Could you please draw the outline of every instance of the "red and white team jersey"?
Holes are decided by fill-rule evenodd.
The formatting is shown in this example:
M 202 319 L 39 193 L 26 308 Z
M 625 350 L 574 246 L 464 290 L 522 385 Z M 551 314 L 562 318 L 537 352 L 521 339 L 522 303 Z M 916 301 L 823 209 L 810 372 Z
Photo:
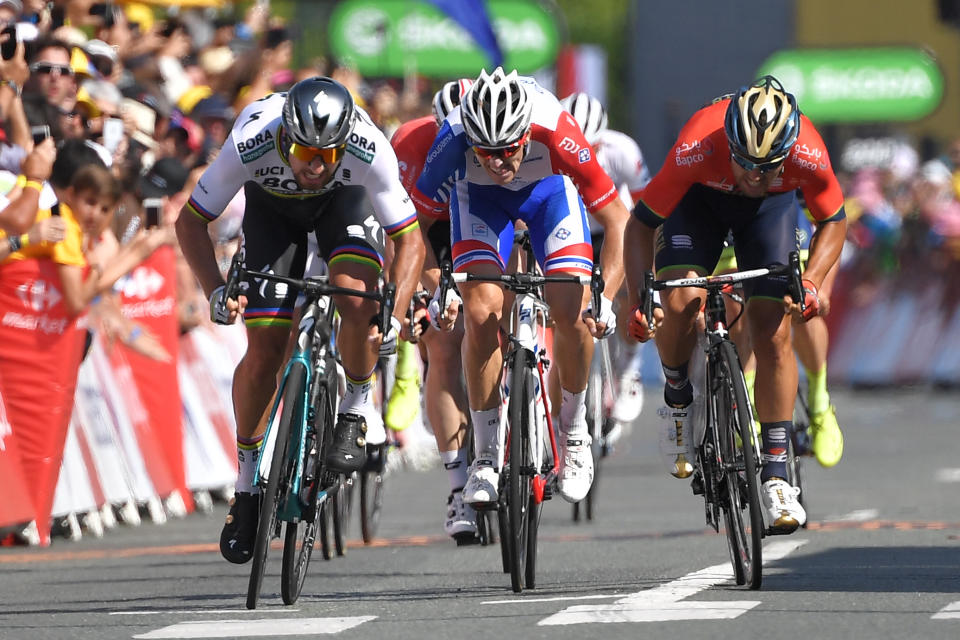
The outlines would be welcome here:
M 723 192 L 734 193 L 736 189 L 731 163 L 730 151 L 724 127 L 724 120 L 729 98 L 702 108 L 693 115 L 681 131 L 663 166 L 639 195 L 639 199 L 653 215 L 662 221 L 668 217 L 692 185 L 701 184 Z M 838 215 L 842 217 L 843 197 L 823 140 L 810 120 L 801 114 L 799 137 L 785 162 L 783 172 L 770 186 L 769 193 L 781 193 L 800 189 L 812 216 L 818 222 L 828 221 Z M 640 216 L 650 224 L 652 216 Z
M 400 180 L 407 193 L 413 193 L 417 181 L 425 164 L 426 158 L 437 134 L 438 128 L 435 118 L 431 116 L 426 116 L 406 122 L 399 127 L 391 138 L 391 142 L 397 157 L 400 174 Z M 449 197 L 456 175 L 451 175 L 441 187 L 440 191 L 444 206 L 443 211 L 431 212 L 431 217 L 449 219 L 448 205 Z

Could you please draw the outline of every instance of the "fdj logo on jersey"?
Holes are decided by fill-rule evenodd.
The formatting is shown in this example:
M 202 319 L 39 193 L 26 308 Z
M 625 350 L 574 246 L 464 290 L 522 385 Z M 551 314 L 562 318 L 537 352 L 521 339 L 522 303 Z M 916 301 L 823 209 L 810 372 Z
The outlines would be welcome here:
M 273 140 L 273 134 L 266 130 L 259 133 L 254 137 L 237 143 L 237 149 L 243 163 L 249 163 L 259 158 L 269 151 Z

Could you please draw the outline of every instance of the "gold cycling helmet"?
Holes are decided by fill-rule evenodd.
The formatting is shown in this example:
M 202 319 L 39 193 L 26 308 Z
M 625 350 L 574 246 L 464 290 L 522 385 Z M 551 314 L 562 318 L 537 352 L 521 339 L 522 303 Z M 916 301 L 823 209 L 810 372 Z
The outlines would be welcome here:
M 732 154 L 755 165 L 772 165 L 784 161 L 797 139 L 800 127 L 800 113 L 794 96 L 784 90 L 780 82 L 772 76 L 766 75 L 749 86 L 743 87 L 730 99 L 725 118 L 725 130 Z

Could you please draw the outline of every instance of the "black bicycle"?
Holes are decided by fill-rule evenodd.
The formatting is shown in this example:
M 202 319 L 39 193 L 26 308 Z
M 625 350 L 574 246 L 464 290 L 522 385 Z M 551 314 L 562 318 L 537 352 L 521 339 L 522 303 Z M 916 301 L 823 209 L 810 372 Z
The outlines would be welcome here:
M 246 601 L 247 609 L 256 608 L 272 538 L 280 538 L 282 525 L 286 522 L 281 577 L 281 593 L 284 604 L 293 604 L 301 593 L 319 525 L 326 540 L 325 522 L 329 511 L 336 535 L 341 524 L 340 506 L 346 480 L 343 475 L 324 468 L 325 453 L 332 442 L 338 387 L 333 330 L 334 307 L 331 295 L 348 295 L 380 301 L 381 309 L 377 319 L 380 328 L 389 327 L 396 286 L 388 282 L 377 293 L 334 286 L 328 283 L 326 276 L 299 279 L 246 269 L 238 252 L 231 266 L 223 301 L 237 298 L 243 281 L 266 281 L 279 282 L 302 292 L 305 298 L 293 353 L 285 368 L 270 415 L 264 439 L 265 445 L 256 470 L 255 481 L 260 488 L 260 514 Z M 337 535 L 337 545 L 342 553 L 342 535 Z
M 760 438 L 754 426 L 753 414 L 737 350 L 729 336 L 723 290 L 726 285 L 770 275 L 789 275 L 791 297 L 802 302 L 799 255 L 791 251 L 788 264 L 720 275 L 657 281 L 652 272 L 645 273 L 641 300 L 645 314 L 652 327 L 654 292 L 672 288 L 693 287 L 706 289 L 705 324 L 705 427 L 696 451 L 692 487 L 694 494 L 704 496 L 706 522 L 718 533 L 721 513 L 724 521 L 729 552 L 737 584 L 759 590 L 762 580 L 762 539 L 766 534 L 759 496 Z

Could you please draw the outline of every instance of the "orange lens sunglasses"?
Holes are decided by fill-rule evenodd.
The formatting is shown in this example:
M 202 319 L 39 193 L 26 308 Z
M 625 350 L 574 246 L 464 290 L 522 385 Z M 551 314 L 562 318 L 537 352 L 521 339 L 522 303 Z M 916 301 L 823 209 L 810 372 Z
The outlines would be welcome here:
M 306 163 L 311 163 L 318 155 L 322 159 L 324 163 L 331 164 L 338 162 L 343 156 L 345 149 L 345 145 L 328 148 L 316 148 L 308 147 L 293 143 L 289 149 L 289 154 Z
M 526 143 L 529 137 L 529 132 L 515 143 L 507 147 L 492 149 L 475 146 L 473 146 L 474 152 L 480 157 L 485 159 L 493 157 L 499 157 L 503 159 L 507 159 L 517 154 Z

